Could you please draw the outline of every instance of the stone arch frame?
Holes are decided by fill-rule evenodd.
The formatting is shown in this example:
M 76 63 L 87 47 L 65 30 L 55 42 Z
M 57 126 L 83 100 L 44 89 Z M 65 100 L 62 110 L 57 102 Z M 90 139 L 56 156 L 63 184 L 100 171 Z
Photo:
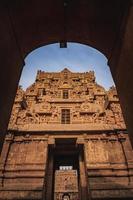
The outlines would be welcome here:
M 131 0 L 120 0 L 116 1 L 114 0 L 110 1 L 102 0 L 89 1 L 85 0 L 71 1 L 66 1 L 68 5 L 64 8 L 65 1 L 54 1 L 40 0 L 37 2 L 34 0 L 28 2 L 26 1 L 19 1 L 19 5 L 15 0 L 12 3 L 8 0 L 6 1 L 2 0 L 0 6 L 1 19 L 0 23 L 1 31 L 0 35 L 2 39 L 0 45 L 1 58 L 0 63 L 2 67 L 0 75 L 0 93 L 2 98 L 0 100 L 0 119 L 1 149 L 3 143 L 13 103 L 17 88 L 18 83 L 24 64 L 24 59 L 26 55 L 34 49 L 40 46 L 64 40 L 71 42 L 80 42 L 83 44 L 89 45 L 97 49 L 105 54 L 109 61 L 110 68 L 118 91 L 119 96 L 131 141 L 133 140 L 132 133 L 132 116 L 133 108 L 132 103 L 133 95 L 133 91 L 131 87 L 133 84 L 133 71 L 132 67 L 133 63 L 132 57 L 133 43 L 132 34 L 133 36 L 133 26 L 132 22 L 133 18 L 133 5 Z

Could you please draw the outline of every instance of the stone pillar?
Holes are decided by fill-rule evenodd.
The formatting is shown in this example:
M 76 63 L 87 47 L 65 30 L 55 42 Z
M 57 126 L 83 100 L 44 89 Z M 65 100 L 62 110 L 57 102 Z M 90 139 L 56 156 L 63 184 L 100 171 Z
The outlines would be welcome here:
M 87 200 L 88 198 L 88 193 L 87 178 L 87 174 L 86 172 L 84 158 L 83 149 L 81 149 L 79 155 L 79 167 L 80 181 L 80 188 L 81 186 L 80 190 L 81 196 L 81 200 Z
M 128 173 L 129 179 L 129 184 L 132 184 L 133 182 L 133 151 L 129 138 L 127 134 L 124 139 L 122 138 L 119 139 L 123 148 L 124 153 L 127 166 Z
M 48 172 L 47 170 L 46 183 L 46 198 L 44 199 L 48 200 L 52 200 L 52 196 L 54 192 L 52 189 L 53 189 L 53 156 L 50 152 L 49 154 L 48 169 L 47 168 Z
M 0 102 L 0 152 L 1 154 L 2 147 L 6 133 L 6 131 L 8 124 L 12 107 L 18 85 L 18 81 L 19 81 L 22 69 L 23 69 L 24 61 L 22 57 L 21 52 L 19 45 L 19 43 L 15 35 L 15 31 L 13 29 L 13 25 L 11 22 L 10 14 L 8 9 L 6 5 L 4 5 L 5 1 L 4 1 L 0 3 L 0 39 L 1 37 L 0 44 L 0 67 L 1 65 L 0 72 L 0 97 L 1 95 Z
M 131 3 L 123 21 L 120 32 L 118 35 L 115 46 L 113 50 L 113 54 L 109 60 L 109 64 L 116 86 L 120 100 L 121 105 L 124 117 L 127 127 L 132 144 L 133 146 L 133 131 L 132 133 L 133 127 L 133 77 L 133 1 L 131 1 Z
M 3 147 L 0 158 L 0 178 L 1 176 L 0 182 L 0 186 L 3 186 L 4 174 L 6 164 L 10 148 L 11 142 L 12 144 L 13 136 L 11 135 L 9 135 L 7 139 L 5 141 L 3 145 Z
M 54 176 L 53 172 L 54 162 L 53 158 L 54 160 L 53 153 L 53 148 L 55 144 L 55 139 L 51 137 L 50 137 L 48 141 L 48 154 L 47 159 L 48 157 L 47 166 L 45 180 L 46 180 L 45 189 L 45 200 L 52 200 L 53 198 L 54 193 L 53 188 L 53 174 Z

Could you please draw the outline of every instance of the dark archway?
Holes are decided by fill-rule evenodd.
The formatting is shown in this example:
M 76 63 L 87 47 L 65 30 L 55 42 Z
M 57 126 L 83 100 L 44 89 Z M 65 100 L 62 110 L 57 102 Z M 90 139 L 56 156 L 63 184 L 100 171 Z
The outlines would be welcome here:
M 18 83 L 24 63 L 24 59 L 27 54 L 37 47 L 55 42 L 67 41 L 74 42 L 78 42 L 92 46 L 105 54 L 109 60 L 110 68 L 119 94 L 122 107 L 131 139 L 133 139 L 132 132 L 132 122 L 133 118 L 132 116 L 133 108 L 132 104 L 133 94 L 133 90 L 131 86 L 133 85 L 133 67 L 132 69 L 133 61 L 132 57 L 133 45 L 133 22 L 132 24 L 133 16 L 133 6 L 130 0 L 114 0 L 110 1 L 102 0 L 101 1 L 97 0 L 57 0 L 59 1 L 51 0 L 37 0 L 39 1 L 31 0 L 27 1 L 25 0 L 17 1 L 15 0 L 11 2 L 2 0 L 0 6 L 0 24 L 1 30 L 0 34 L 1 38 L 0 45 L 0 62 L 1 66 L 0 81 L 0 92 L 1 96 L 0 103 L 0 123 L 1 145 L 3 142 L 8 122 Z

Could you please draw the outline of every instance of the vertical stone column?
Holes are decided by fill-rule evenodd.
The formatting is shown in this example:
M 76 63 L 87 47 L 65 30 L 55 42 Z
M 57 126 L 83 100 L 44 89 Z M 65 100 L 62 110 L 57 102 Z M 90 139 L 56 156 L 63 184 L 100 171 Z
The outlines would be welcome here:
M 7 160 L 10 148 L 11 142 L 12 144 L 13 136 L 11 134 L 7 136 L 9 137 L 5 140 L 1 154 L 0 161 L 0 178 L 1 176 L 0 181 L 0 186 L 3 186 L 4 177 L 4 173 Z
M 121 105 L 124 117 L 128 130 L 131 141 L 133 147 L 133 132 L 132 134 L 133 126 L 133 114 L 132 116 L 133 110 L 133 101 L 132 103 L 133 95 L 133 52 L 133 5 L 133 1 L 132 0 L 129 8 L 130 9 L 128 9 L 122 24 L 121 29 L 118 36 L 117 41 L 113 50 L 111 58 L 109 60 L 109 64 L 112 74 L 114 80 L 116 85 Z
M 133 181 L 133 173 L 132 175 L 133 169 L 133 151 L 131 143 L 127 134 L 124 138 L 124 134 L 122 139 L 120 136 L 119 139 L 120 141 L 124 152 L 122 153 L 124 153 L 127 166 L 128 173 L 129 179 L 129 183 L 130 185 Z
M 81 195 L 81 200 L 87 200 L 88 198 L 88 192 L 87 179 L 87 175 L 85 167 L 84 155 L 82 146 L 80 145 L 79 161 L 79 167 L 80 181 L 80 185 L 81 189 L 80 187 Z
M 48 165 L 47 173 L 46 180 L 46 186 L 45 184 L 46 188 L 46 196 L 45 200 L 52 200 L 52 193 L 55 191 L 52 191 L 53 187 L 53 156 L 50 151 L 49 156 L 48 160 L 49 158 Z
M 3 4 L 1 0 L 0 9 L 0 25 L 1 29 L 0 34 L 0 38 L 2 38 L 0 41 L 0 56 L 1 54 L 0 61 L 0 67 L 1 65 L 0 74 L 0 96 L 1 94 L 0 103 L 0 134 L 1 138 L 0 143 L 0 154 L 1 152 L 5 137 L 8 124 L 12 107 L 14 100 L 20 77 L 24 64 L 24 60 L 20 48 L 19 43 L 16 37 L 13 29 L 13 25 L 12 25 L 10 16 L 9 11 L 7 7 L 7 2 L 3 1 Z
M 45 183 L 46 181 L 45 186 L 45 200 L 53 200 L 54 193 L 53 188 L 53 174 L 54 168 L 53 170 L 54 164 L 53 148 L 52 150 L 53 146 L 54 148 L 55 142 L 54 138 L 49 138 L 48 143 L 48 147 L 47 166 L 45 180 L 46 180 Z

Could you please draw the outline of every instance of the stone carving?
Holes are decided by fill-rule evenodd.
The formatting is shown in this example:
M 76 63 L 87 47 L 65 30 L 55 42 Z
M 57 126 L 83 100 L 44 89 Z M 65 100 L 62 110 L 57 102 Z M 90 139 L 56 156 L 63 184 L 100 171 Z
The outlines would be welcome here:
M 95 76 L 93 71 L 88 72 L 84 73 L 73 73 L 66 68 L 60 72 L 56 73 L 50 73 L 38 71 L 36 78 L 36 82 L 34 83 L 24 92 L 21 87 L 19 87 L 16 96 L 9 125 L 9 128 L 23 124 L 35 124 L 50 123 L 53 121 L 58 124 L 61 123 L 61 111 L 62 107 L 71 110 L 71 123 L 83 123 L 88 124 L 92 123 L 99 124 L 99 123 L 106 124 L 110 124 L 121 128 L 125 126 L 117 94 L 115 87 L 111 87 L 109 91 L 105 91 L 103 87 L 99 85 L 95 82 Z M 63 97 L 63 93 L 64 89 L 68 91 L 68 97 L 66 98 Z M 77 104 L 72 104 L 72 102 Z
M 132 183 L 133 177 L 132 172 L 133 168 L 133 151 L 126 131 L 117 93 L 115 87 L 111 87 L 108 92 L 101 86 L 96 83 L 94 72 L 78 73 L 74 73 L 65 68 L 63 71 L 56 73 L 50 73 L 38 71 L 35 83 L 33 84 L 24 91 L 19 86 L 16 96 L 11 115 L 8 132 L 3 147 L 0 166 L 1 172 L 1 176 L 0 181 L 1 185 L 0 192 L 0 199 L 41 199 L 43 195 L 45 199 L 63 200 L 94 199 L 102 199 L 121 198 L 126 190 L 132 199 L 132 192 L 133 188 Z M 71 124 L 62 125 L 63 113 L 67 114 L 65 120 Z M 68 169 L 62 170 L 57 165 L 63 160 L 61 168 L 65 166 Z M 39 193 L 40 196 L 36 197 L 34 193 Z M 88 189 L 88 197 L 85 191 Z M 32 196 L 29 196 L 29 191 Z
M 77 182 L 78 178 L 77 171 L 75 170 L 56 170 L 55 173 L 55 183 L 54 196 L 54 200 L 77 200 L 79 195 L 78 192 L 78 180 Z

